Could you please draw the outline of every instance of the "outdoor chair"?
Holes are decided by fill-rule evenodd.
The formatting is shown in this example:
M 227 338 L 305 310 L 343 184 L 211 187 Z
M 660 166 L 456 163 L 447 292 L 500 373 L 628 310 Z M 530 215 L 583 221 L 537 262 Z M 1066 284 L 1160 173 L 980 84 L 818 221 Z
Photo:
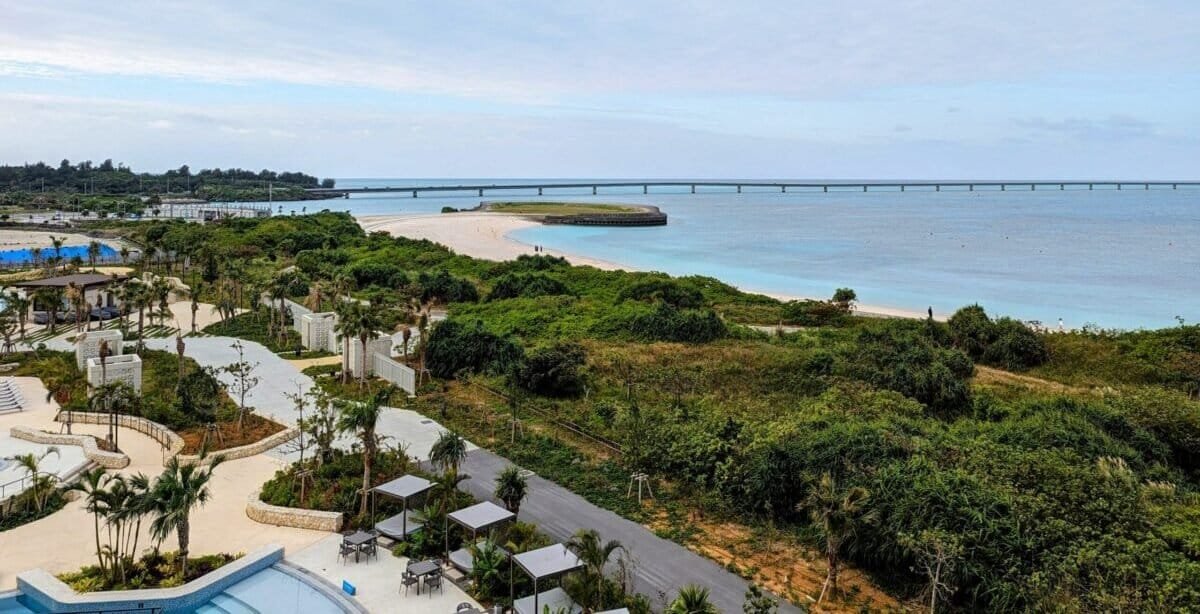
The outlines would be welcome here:
M 406 571 L 405 571 L 402 577 L 402 585 L 404 590 L 406 596 L 410 587 L 419 583 L 420 579 L 414 575 Z
M 431 598 L 434 587 L 444 594 L 441 574 L 427 576 L 425 580 L 425 586 Z
M 355 547 L 344 541 L 340 545 L 339 552 L 339 556 L 341 559 L 343 564 L 345 563 L 348 556 L 356 553 Z
M 373 557 L 378 558 L 378 549 L 377 542 L 373 540 L 364 544 L 361 548 L 362 553 L 368 557 L 375 556 Z
M 456 607 L 456 612 L 460 612 L 468 610 L 473 610 L 474 608 L 470 603 L 466 602 L 461 602 Z

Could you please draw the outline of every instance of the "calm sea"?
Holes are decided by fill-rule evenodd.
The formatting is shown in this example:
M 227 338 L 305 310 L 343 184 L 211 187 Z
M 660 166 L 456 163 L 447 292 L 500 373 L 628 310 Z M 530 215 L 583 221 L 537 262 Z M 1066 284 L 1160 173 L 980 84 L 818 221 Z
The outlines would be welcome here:
M 828 296 L 838 287 L 854 287 L 862 303 L 946 314 L 963 305 L 978 302 L 991 312 L 1056 325 L 1060 317 L 1069 328 L 1088 324 L 1124 328 L 1171 326 L 1178 315 L 1191 322 L 1200 318 L 1200 189 L 1130 189 L 1120 190 L 942 190 L 797 192 L 747 188 L 739 195 L 732 188 L 656 189 L 644 196 L 640 188 L 547 195 L 544 200 L 645 203 L 659 206 L 671 216 L 668 226 L 651 228 L 537 227 L 515 233 L 514 239 L 649 270 L 713 276 L 746 289 L 805 296 Z M 348 210 L 357 215 L 427 212 L 435 215 L 443 206 L 470 208 L 482 200 L 474 194 L 412 198 L 407 194 L 387 194 L 321 202 L 284 203 L 285 213 L 293 208 Z M 339 179 L 339 187 L 523 182 L 528 180 Z M 536 195 L 489 193 L 483 198 L 537 200 Z

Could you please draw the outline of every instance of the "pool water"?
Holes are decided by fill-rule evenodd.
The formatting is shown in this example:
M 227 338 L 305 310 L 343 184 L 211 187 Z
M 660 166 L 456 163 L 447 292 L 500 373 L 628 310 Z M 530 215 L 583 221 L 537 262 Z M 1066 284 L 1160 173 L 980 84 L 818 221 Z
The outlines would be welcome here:
M 267 568 L 231 586 L 208 602 L 195 609 L 192 614 L 344 614 L 345 610 L 328 596 L 299 578 L 275 568 Z M 22 603 L 23 598 L 17 594 L 0 598 L 0 614 L 40 614 L 41 609 L 31 609 Z
M 298 578 L 274 568 L 267 568 L 225 590 L 210 601 L 195 610 L 195 614 L 290 614 L 300 612 L 307 614 L 343 614 L 343 609 L 323 593 Z
M 33 262 L 32 249 L 0 250 L 0 264 L 12 265 L 29 263 Z M 77 256 L 87 262 L 88 257 L 87 246 L 80 245 L 78 246 L 63 246 L 58 253 L 66 262 Z M 117 250 L 105 244 L 101 244 L 100 260 L 111 259 L 118 255 Z M 54 256 L 57 252 L 51 247 L 45 247 L 40 250 L 42 259 Z

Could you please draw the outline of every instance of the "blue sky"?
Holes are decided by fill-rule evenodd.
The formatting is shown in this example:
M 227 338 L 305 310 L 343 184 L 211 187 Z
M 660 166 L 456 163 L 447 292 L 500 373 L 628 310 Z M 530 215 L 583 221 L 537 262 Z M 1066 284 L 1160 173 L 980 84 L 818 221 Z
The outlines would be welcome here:
M 0 162 L 111 158 L 142 168 L 236 166 L 298 169 L 327 177 L 471 177 L 1196 178 L 1200 172 L 1200 3 L 1190 1 L 935 1 L 903 0 L 813 1 L 463 2 L 135 2 L 106 3 L 58 1 L 5 5 L 0 23 Z

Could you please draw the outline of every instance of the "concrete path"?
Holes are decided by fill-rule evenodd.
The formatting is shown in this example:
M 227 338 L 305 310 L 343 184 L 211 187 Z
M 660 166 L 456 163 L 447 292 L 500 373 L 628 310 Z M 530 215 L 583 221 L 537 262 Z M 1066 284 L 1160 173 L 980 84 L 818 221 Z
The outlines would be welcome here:
M 748 583 L 709 560 L 673 542 L 658 537 L 644 527 L 594 505 L 578 495 L 535 474 L 529 478 L 529 494 L 520 507 L 519 519 L 536 524 L 541 531 L 560 541 L 565 541 L 580 529 L 596 529 L 604 540 L 616 539 L 622 543 L 636 563 L 634 571 L 635 590 L 649 597 L 654 608 L 661 608 L 660 594 L 669 602 L 683 585 L 696 584 L 710 589 L 710 599 L 723 613 L 741 612 Z M 495 476 L 510 464 L 507 460 L 485 449 L 477 449 L 469 454 L 461 470 L 472 476 L 460 488 L 479 499 L 494 500 Z M 780 612 L 797 613 L 801 610 L 780 599 Z

